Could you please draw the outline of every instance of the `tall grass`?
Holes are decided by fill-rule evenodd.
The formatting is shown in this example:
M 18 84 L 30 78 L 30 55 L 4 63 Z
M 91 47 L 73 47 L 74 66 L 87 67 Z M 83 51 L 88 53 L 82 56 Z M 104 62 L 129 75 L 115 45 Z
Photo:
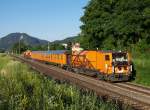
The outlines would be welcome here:
M 150 54 L 148 53 L 140 54 L 142 53 L 138 54 L 137 54 L 133 56 L 133 61 L 135 66 L 136 74 L 136 78 L 134 82 L 140 84 L 147 86 L 150 86 Z
M 2 67 L 4 66 L 10 61 L 10 57 L 6 57 L 6 54 L 0 53 L 0 69 L 4 68 Z
M 105 102 L 100 98 L 97 97 L 95 93 L 87 91 L 82 91 L 74 86 L 73 86 L 66 84 L 59 84 L 49 78 L 42 75 L 30 69 L 26 65 L 21 63 L 17 61 L 13 61 L 10 57 L 4 55 L 0 55 L 0 110 L 5 110 L 3 109 L 10 110 L 119 110 L 120 108 L 118 105 L 113 102 L 109 101 Z M 126 110 L 131 108 L 127 106 L 124 109 Z

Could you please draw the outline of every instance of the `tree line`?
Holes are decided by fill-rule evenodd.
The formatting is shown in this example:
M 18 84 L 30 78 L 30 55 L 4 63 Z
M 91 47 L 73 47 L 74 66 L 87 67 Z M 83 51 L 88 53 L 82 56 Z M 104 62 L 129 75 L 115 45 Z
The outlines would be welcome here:
M 34 46 L 28 45 L 24 42 L 22 40 L 19 45 L 19 42 L 15 43 L 11 49 L 12 52 L 17 54 L 22 53 L 27 50 L 38 51 L 47 51 L 48 49 L 48 44 L 46 45 L 47 44 L 43 45 L 38 45 Z M 62 45 L 57 43 L 54 43 L 49 45 L 49 50 L 59 50 L 57 49 L 61 50 L 64 50 L 65 49 L 63 45 L 62 47 Z

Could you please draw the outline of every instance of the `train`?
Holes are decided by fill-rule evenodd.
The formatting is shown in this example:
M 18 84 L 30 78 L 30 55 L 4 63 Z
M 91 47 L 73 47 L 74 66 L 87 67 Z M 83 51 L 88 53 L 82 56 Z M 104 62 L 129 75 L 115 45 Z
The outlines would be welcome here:
M 59 50 L 39 51 L 31 51 L 29 50 L 25 52 L 23 54 L 25 58 L 28 58 L 44 62 L 48 62 L 47 63 L 56 65 L 61 68 L 65 69 L 65 70 L 74 72 L 76 74 L 82 74 L 98 78 L 98 79 L 108 81 L 114 82 L 121 81 L 128 81 L 132 78 L 133 72 L 133 65 L 130 53 L 125 51 L 115 51 L 111 50 L 107 51 L 101 50 L 84 50 L 80 48 L 79 49 L 79 44 L 77 44 L 72 48 L 71 52 L 68 50 Z

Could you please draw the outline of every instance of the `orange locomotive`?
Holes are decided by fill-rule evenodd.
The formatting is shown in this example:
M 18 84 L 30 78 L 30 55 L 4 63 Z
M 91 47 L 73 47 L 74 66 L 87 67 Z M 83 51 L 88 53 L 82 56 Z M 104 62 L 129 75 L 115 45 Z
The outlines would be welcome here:
M 84 74 L 92 76 L 96 76 L 100 78 L 100 79 L 112 81 L 129 81 L 132 75 L 132 66 L 130 54 L 127 52 L 109 51 L 98 51 L 82 50 L 77 52 L 73 51 L 72 50 L 72 54 L 69 54 L 67 50 L 55 50 L 53 51 L 28 51 L 24 53 L 24 56 L 29 58 L 46 62 L 49 62 L 58 65 L 67 70 L 74 71 L 72 72 Z
M 99 77 L 101 79 L 113 81 L 127 81 L 131 78 L 132 74 L 132 66 L 130 54 L 127 52 L 108 51 L 107 51 L 81 51 L 80 54 L 76 55 L 74 55 L 70 58 L 72 58 L 71 62 L 72 61 L 70 65 L 71 65 L 73 69 L 74 67 L 76 71 L 80 73 L 87 73 L 89 75 L 95 75 Z

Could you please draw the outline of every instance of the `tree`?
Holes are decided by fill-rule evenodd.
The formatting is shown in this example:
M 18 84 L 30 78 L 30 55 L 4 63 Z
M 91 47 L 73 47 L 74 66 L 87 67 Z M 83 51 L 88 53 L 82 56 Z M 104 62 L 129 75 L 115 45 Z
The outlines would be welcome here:
M 150 43 L 150 26 L 149 28 L 150 22 L 150 0 L 91 0 L 84 9 L 85 9 L 84 15 L 80 18 L 83 23 L 82 27 L 81 25 L 81 31 L 82 29 L 81 35 L 82 43 L 89 46 L 90 49 L 98 47 L 100 48 L 107 49 L 122 49 L 127 48 L 132 46 L 130 45 L 137 45 L 141 40 L 148 44 Z
M 31 46 L 27 46 L 24 42 L 20 42 L 20 46 L 19 46 L 19 42 L 18 42 L 14 44 L 12 48 L 12 49 L 15 53 L 19 53 L 19 49 L 20 47 L 20 53 L 21 53 L 29 49 L 30 47 Z
M 5 49 L 0 49 L 0 53 L 4 53 L 5 51 Z
M 48 50 L 48 46 L 46 45 L 35 45 L 37 46 L 32 46 L 30 49 L 30 50 L 35 51 L 47 51 Z
M 58 43 L 52 43 L 54 44 L 50 44 L 50 50 L 64 50 L 65 48 L 62 44 Z

